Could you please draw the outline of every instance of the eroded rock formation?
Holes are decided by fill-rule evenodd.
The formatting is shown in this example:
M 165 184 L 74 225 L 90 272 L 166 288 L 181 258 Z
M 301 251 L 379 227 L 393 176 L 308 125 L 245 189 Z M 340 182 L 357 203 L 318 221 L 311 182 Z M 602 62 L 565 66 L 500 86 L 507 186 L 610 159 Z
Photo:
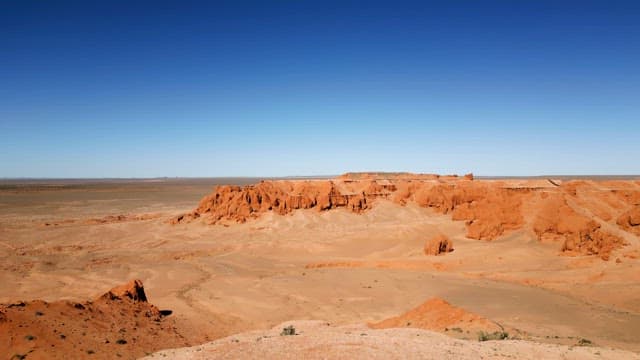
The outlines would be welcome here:
M 178 331 L 175 320 L 164 317 L 171 311 L 162 311 L 148 302 L 141 280 L 134 280 L 124 285 L 114 288 L 92 301 L 81 302 L 65 301 L 47 302 L 39 300 L 23 301 L 0 305 L 0 353 L 8 358 L 26 356 L 37 359 L 55 359 L 84 358 L 111 359 L 115 357 L 136 358 L 160 349 L 190 345 Z
M 640 235 L 640 204 L 633 207 L 619 216 L 617 220 L 617 224 L 627 231 Z
M 446 214 L 451 213 L 453 220 L 462 220 L 466 222 L 467 228 L 467 237 L 475 239 L 491 240 L 501 235 L 506 231 L 521 228 L 523 224 L 523 218 L 520 207 L 523 195 L 521 191 L 496 187 L 487 184 L 462 182 L 453 184 L 440 184 L 433 186 L 422 186 L 417 189 L 414 196 L 414 201 L 422 206 L 433 208 L 442 213 Z
M 441 234 L 437 234 L 429 239 L 425 244 L 424 251 L 425 255 L 432 255 L 437 256 L 435 255 L 445 254 L 454 250 L 453 246 L 453 242 L 445 235 Z
M 141 302 L 146 303 L 147 299 L 142 282 L 141 280 L 133 280 L 129 282 L 120 286 L 115 287 L 97 299 L 97 301 L 120 300 L 129 300 L 135 303 Z
M 359 182 L 354 186 L 347 186 L 343 181 L 341 189 L 335 181 L 263 181 L 257 184 L 243 187 L 237 186 L 217 186 L 212 193 L 201 200 L 196 210 L 191 213 L 180 216 L 172 220 L 173 224 L 201 217 L 206 217 L 209 223 L 216 223 L 222 220 L 244 222 L 265 212 L 270 211 L 283 215 L 298 209 L 315 209 L 322 211 L 338 208 L 345 208 L 357 213 L 370 209 L 372 201 L 379 197 L 387 197 L 395 188 L 391 185 L 385 185 L 375 181 L 365 181 Z
M 563 243 L 562 250 L 566 252 L 574 252 L 592 255 L 598 255 L 607 261 L 610 254 L 614 249 L 621 247 L 624 243 L 622 239 L 601 229 L 601 225 L 594 220 L 584 215 L 578 213 L 568 205 L 562 194 L 554 194 L 553 196 L 549 196 L 542 205 L 533 224 L 533 229 L 540 240 L 558 240 Z
M 210 224 L 236 222 L 242 223 L 268 212 L 284 215 L 299 209 L 314 209 L 321 212 L 342 207 L 357 214 L 371 209 L 377 201 L 386 200 L 402 205 L 416 204 L 442 214 L 449 214 L 454 221 L 465 221 L 467 238 L 490 241 L 513 231 L 530 229 L 542 241 L 558 241 L 560 250 L 568 254 L 597 255 L 607 260 L 612 251 L 625 245 L 624 240 L 604 228 L 595 218 L 636 234 L 640 233 L 640 209 L 640 185 L 630 181 L 561 181 L 553 184 L 545 180 L 474 180 L 472 173 L 463 177 L 400 173 L 350 173 L 331 180 L 265 181 L 249 186 L 217 186 L 211 194 L 203 198 L 195 210 L 171 219 L 174 224 L 201 219 Z

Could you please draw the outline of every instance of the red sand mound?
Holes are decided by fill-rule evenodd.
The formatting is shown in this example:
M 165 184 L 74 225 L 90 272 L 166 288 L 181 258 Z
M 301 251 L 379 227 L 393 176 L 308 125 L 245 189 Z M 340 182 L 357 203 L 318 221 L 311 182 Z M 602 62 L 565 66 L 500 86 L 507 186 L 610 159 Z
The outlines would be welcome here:
M 432 298 L 417 307 L 399 316 L 390 318 L 377 323 L 372 323 L 368 326 L 374 329 L 380 329 L 410 327 L 443 332 L 454 329 L 466 332 L 471 332 L 475 333 L 481 331 L 493 333 L 494 332 L 503 330 L 501 326 L 487 319 L 452 305 L 440 298 Z
M 446 236 L 442 234 L 437 234 L 439 235 L 434 236 L 425 243 L 424 250 L 425 255 L 436 255 L 445 254 L 454 250 L 453 246 L 453 242 Z
M 103 359 L 124 358 L 136 358 L 161 349 L 189 345 L 176 329 L 174 321 L 164 316 L 165 312 L 148 303 L 142 284 L 138 279 L 113 289 L 93 301 L 78 303 L 68 301 L 46 302 L 38 300 L 0 305 L 0 357 L 7 358 L 50 359 L 89 358 Z

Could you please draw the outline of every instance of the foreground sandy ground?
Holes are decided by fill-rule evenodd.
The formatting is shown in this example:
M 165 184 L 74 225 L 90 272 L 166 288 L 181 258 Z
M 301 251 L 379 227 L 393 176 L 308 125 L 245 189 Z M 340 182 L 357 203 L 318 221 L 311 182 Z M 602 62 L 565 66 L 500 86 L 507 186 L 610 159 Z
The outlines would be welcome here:
M 404 329 L 372 330 L 365 326 L 346 326 L 332 327 L 325 322 L 301 321 L 290 321 L 269 331 L 254 331 L 225 338 L 206 344 L 185 349 L 167 350 L 150 355 L 146 359 L 237 359 L 325 359 L 329 358 L 342 359 L 463 359 L 467 360 L 484 359 L 613 359 L 640 359 L 640 355 L 625 351 L 582 346 L 576 347 L 511 340 L 479 342 L 459 340 L 427 330 Z M 293 326 L 301 332 L 294 336 L 281 336 L 280 329 L 285 326 Z
M 95 298 L 110 288 L 133 279 L 142 279 L 151 304 L 174 311 L 171 317 L 186 346 L 221 339 L 201 349 L 217 356 L 223 348 L 232 359 L 238 350 L 250 357 L 269 350 L 254 342 L 260 336 L 272 336 L 282 324 L 293 319 L 322 320 L 332 325 L 324 328 L 317 323 L 295 322 L 304 333 L 298 336 L 266 338 L 265 342 L 284 341 L 294 354 L 310 354 L 332 344 L 352 344 L 357 348 L 380 348 L 380 355 L 393 350 L 390 344 L 379 345 L 379 340 L 392 334 L 415 350 L 408 353 L 460 358 L 497 357 L 538 358 L 551 350 L 556 357 L 587 358 L 599 352 L 604 358 L 633 358 L 636 354 L 610 352 L 607 348 L 636 352 L 640 351 L 640 276 L 638 236 L 603 223 L 628 243 L 613 250 L 605 262 L 599 255 L 564 254 L 556 241 L 540 241 L 532 229 L 525 227 L 506 232 L 490 241 L 470 239 L 464 221 L 453 221 L 451 216 L 411 202 L 403 206 L 387 199 L 377 199 L 374 206 L 358 214 L 343 208 L 321 212 L 314 209 L 297 210 L 282 216 L 270 211 L 246 222 L 209 225 L 204 220 L 172 225 L 167 221 L 192 210 L 203 196 L 210 193 L 214 180 L 170 180 L 151 182 L 14 186 L 5 184 L 0 192 L 0 304 L 33 299 L 84 301 Z M 475 330 L 434 329 L 452 337 L 420 329 L 372 330 L 366 326 L 404 313 L 435 297 L 498 324 L 520 339 L 553 345 L 532 348 L 530 343 L 507 340 L 478 343 Z M 453 241 L 455 251 L 439 256 L 425 256 L 423 249 L 426 241 L 435 234 L 443 234 Z M 48 345 L 36 338 L 26 344 L 45 358 Z M 336 355 L 352 356 L 347 345 L 338 345 Z M 152 344 L 142 355 L 165 348 L 166 344 Z M 318 333 L 316 350 L 304 339 Z M 254 330 L 237 338 L 238 342 L 223 337 Z M 640 189 L 640 184 L 629 179 L 631 190 Z M 122 352 L 124 359 L 140 356 Z M 11 349 L 0 354 L 12 356 Z

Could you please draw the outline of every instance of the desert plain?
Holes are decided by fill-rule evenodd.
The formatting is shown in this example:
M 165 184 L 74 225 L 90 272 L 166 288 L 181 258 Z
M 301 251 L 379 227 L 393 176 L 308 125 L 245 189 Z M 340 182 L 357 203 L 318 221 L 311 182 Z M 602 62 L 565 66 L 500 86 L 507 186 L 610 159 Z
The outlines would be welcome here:
M 581 358 L 640 359 L 640 178 L 628 177 L 483 178 L 413 174 L 357 173 L 330 178 L 266 179 L 241 178 L 117 180 L 0 180 L 0 305 L 0 359 L 89 358 L 329 358 Z

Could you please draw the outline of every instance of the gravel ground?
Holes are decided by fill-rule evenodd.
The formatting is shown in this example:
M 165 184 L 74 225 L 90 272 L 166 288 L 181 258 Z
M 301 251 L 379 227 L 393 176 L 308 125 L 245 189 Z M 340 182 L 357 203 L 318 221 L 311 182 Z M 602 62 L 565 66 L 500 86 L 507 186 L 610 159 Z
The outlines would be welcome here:
M 238 334 L 194 347 L 160 351 L 143 359 L 169 358 L 174 359 L 471 359 L 640 359 L 640 355 L 635 353 L 592 346 L 567 346 L 538 343 L 520 340 L 485 341 L 485 342 L 457 340 L 441 334 L 425 330 L 404 328 L 373 330 L 364 325 L 332 326 L 324 321 L 290 321 L 275 327 L 268 331 L 255 331 Z M 297 335 L 289 336 L 280 335 L 284 327 L 293 326 Z

